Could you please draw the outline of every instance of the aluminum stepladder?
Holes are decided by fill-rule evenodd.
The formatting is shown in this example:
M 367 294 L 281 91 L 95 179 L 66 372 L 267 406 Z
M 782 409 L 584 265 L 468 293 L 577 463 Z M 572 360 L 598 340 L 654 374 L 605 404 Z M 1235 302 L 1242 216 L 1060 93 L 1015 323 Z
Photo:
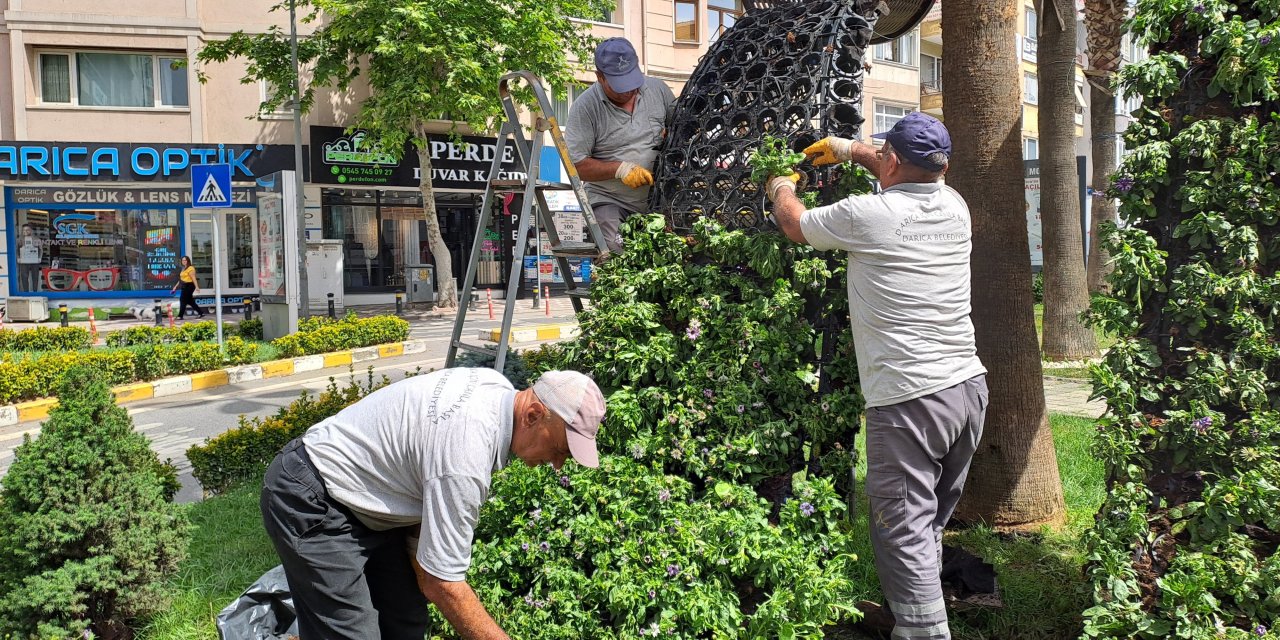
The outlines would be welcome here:
M 557 261 L 575 312 L 582 312 L 582 298 L 590 296 L 585 287 L 579 286 L 570 269 L 569 258 L 602 258 L 608 254 L 603 235 L 591 208 L 582 182 L 572 162 L 564 139 L 540 79 L 529 71 L 516 71 L 501 77 L 498 90 L 506 117 L 497 135 L 495 153 L 481 207 L 481 213 L 461 292 L 445 366 L 453 367 L 459 350 L 470 351 L 494 358 L 493 368 L 502 373 L 508 351 L 516 298 L 526 252 L 528 234 L 534 215 L 538 215 L 551 243 L 551 253 Z M 473 290 L 484 237 L 482 230 L 488 228 L 497 199 L 504 193 L 519 193 L 523 195 L 518 221 L 515 251 L 509 275 L 499 341 L 496 350 L 462 342 L 468 300 Z M 585 220 L 590 242 L 561 241 L 551 217 L 545 191 L 573 191 Z M 549 182 L 538 179 L 545 136 L 548 132 L 569 177 L 569 183 Z M 532 140 L 526 138 L 512 90 L 512 82 L 522 79 L 534 95 L 537 105 L 531 112 L 535 122 Z M 508 145 L 513 145 L 518 166 L 526 172 L 525 179 L 497 180 Z

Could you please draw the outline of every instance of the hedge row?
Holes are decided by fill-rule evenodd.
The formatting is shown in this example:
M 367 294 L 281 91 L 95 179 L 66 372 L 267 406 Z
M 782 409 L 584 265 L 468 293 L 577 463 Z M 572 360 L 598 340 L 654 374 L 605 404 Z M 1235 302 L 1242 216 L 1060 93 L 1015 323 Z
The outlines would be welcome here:
M 251 363 L 256 359 L 257 347 L 235 336 L 226 341 L 225 358 L 215 343 L 182 343 L 114 349 L 101 349 L 78 352 L 53 352 L 16 357 L 0 362 L 0 404 L 7 404 L 49 396 L 67 370 L 77 365 L 84 365 L 93 370 L 109 385 L 157 379 L 168 376 L 213 370 L 225 366 Z
M 202 342 L 216 340 L 216 323 L 212 321 L 203 321 L 178 326 L 173 328 L 152 326 L 138 326 L 108 333 L 105 339 L 106 346 L 119 347 L 154 344 Z M 229 323 L 224 323 L 224 335 L 238 335 L 235 326 Z
M 408 321 L 392 316 L 377 316 L 366 318 L 358 318 L 352 313 L 340 320 L 331 320 L 327 318 L 311 318 L 301 322 L 299 332 L 272 341 L 282 357 L 294 357 L 317 354 L 402 341 L 408 338 L 409 330 Z
M 32 329 L 18 330 L 0 330 L 0 351 L 8 352 L 19 351 L 71 351 L 90 348 L 92 344 L 92 336 L 88 330 L 77 327 L 37 327 Z
M 241 416 L 239 426 L 187 449 L 186 455 L 192 466 L 192 472 L 207 494 L 222 493 L 247 480 L 261 477 L 265 468 L 284 445 L 307 430 L 311 426 L 337 413 L 366 395 L 390 382 L 385 376 L 376 381 L 371 369 L 364 384 L 354 377 L 345 387 L 340 387 L 332 377 L 327 390 L 315 396 L 304 390 L 299 399 L 281 409 L 273 416 L 249 420 Z

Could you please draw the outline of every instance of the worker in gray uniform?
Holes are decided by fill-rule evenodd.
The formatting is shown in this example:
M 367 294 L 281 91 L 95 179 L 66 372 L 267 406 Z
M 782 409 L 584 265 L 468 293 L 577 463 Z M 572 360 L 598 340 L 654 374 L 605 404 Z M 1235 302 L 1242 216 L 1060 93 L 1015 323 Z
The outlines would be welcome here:
M 795 193 L 798 175 L 772 177 L 766 186 L 777 224 L 788 238 L 820 249 L 847 251 L 851 324 L 866 412 L 868 470 L 865 485 L 870 503 L 870 529 L 875 560 L 885 599 L 892 614 L 892 639 L 950 639 L 940 579 L 942 530 L 959 502 L 972 457 L 980 440 L 988 399 L 984 367 L 977 356 L 971 312 L 971 224 L 968 206 L 958 193 L 940 182 L 950 163 L 951 141 L 943 123 L 918 111 L 902 119 L 889 132 L 875 136 L 886 141 L 880 149 L 853 140 L 826 138 L 804 150 L 816 166 L 852 161 L 867 167 L 880 180 L 880 193 L 850 197 L 832 205 L 807 211 Z
M 570 159 L 585 185 L 590 204 L 610 252 L 620 252 L 623 245 L 618 229 L 625 217 L 646 211 L 650 185 L 654 182 L 652 171 L 667 123 L 674 109 L 675 99 L 673 92 L 663 81 L 645 76 L 640 69 L 636 51 L 628 40 L 616 36 L 599 43 L 594 56 L 597 82 L 576 98 L 570 109 L 564 132 Z

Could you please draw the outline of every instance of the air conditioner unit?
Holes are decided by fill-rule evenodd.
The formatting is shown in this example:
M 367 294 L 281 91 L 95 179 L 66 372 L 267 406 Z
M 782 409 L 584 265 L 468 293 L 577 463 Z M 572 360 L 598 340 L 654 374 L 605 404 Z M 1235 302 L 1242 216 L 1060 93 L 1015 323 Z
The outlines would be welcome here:
M 7 321 L 34 322 L 43 322 L 49 318 L 48 299 L 43 297 L 8 297 L 5 302 L 5 316 Z

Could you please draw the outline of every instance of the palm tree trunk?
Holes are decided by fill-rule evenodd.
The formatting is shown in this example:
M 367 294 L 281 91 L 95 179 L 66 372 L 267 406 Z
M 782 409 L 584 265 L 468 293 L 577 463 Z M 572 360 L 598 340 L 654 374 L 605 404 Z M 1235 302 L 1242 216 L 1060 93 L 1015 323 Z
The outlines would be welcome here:
M 437 297 L 436 305 L 441 308 L 448 309 L 456 308 L 458 301 L 457 283 L 452 270 L 452 256 L 442 237 L 434 197 L 434 189 L 431 181 L 432 167 L 429 145 L 423 144 L 416 147 L 421 169 L 420 188 L 423 199 L 423 206 L 426 222 L 428 242 L 434 259 Z M 415 132 L 417 139 L 423 141 L 427 140 L 427 132 L 419 127 Z
M 1044 297 L 1043 350 L 1046 358 L 1053 361 L 1078 360 L 1097 356 L 1096 335 L 1080 320 L 1090 303 L 1085 269 L 1075 145 L 1075 63 L 1077 26 L 1074 0 L 1037 0 L 1037 11 L 1040 18 L 1038 53 L 1039 83 L 1039 108 L 1041 200 L 1044 256 Z
M 1090 180 L 1095 192 L 1101 194 L 1109 186 L 1111 174 L 1115 172 L 1117 164 L 1115 98 L 1113 94 L 1093 84 L 1099 80 L 1095 78 L 1090 84 L 1090 128 L 1092 133 L 1091 150 L 1093 166 Z M 1090 231 L 1090 245 L 1087 269 L 1087 282 L 1090 293 L 1100 293 L 1108 290 L 1107 277 L 1111 272 L 1110 257 L 1100 243 L 1102 225 L 1118 221 L 1116 202 L 1104 195 L 1092 199 Z
M 1021 156 L 1021 105 L 1018 81 L 1020 74 L 1013 45 L 1019 0 L 948 0 L 943 16 L 943 32 L 958 35 L 944 39 L 943 83 L 947 88 L 946 109 L 954 150 L 947 182 L 964 196 L 971 207 L 974 239 L 972 267 L 973 313 L 979 355 L 988 370 L 988 382 L 991 392 L 983 439 L 975 458 L 957 515 L 962 521 L 981 521 L 1003 527 L 1033 526 L 1062 520 L 1065 509 L 1052 438 L 1048 425 L 1042 382 L 1042 370 L 1034 323 Z

